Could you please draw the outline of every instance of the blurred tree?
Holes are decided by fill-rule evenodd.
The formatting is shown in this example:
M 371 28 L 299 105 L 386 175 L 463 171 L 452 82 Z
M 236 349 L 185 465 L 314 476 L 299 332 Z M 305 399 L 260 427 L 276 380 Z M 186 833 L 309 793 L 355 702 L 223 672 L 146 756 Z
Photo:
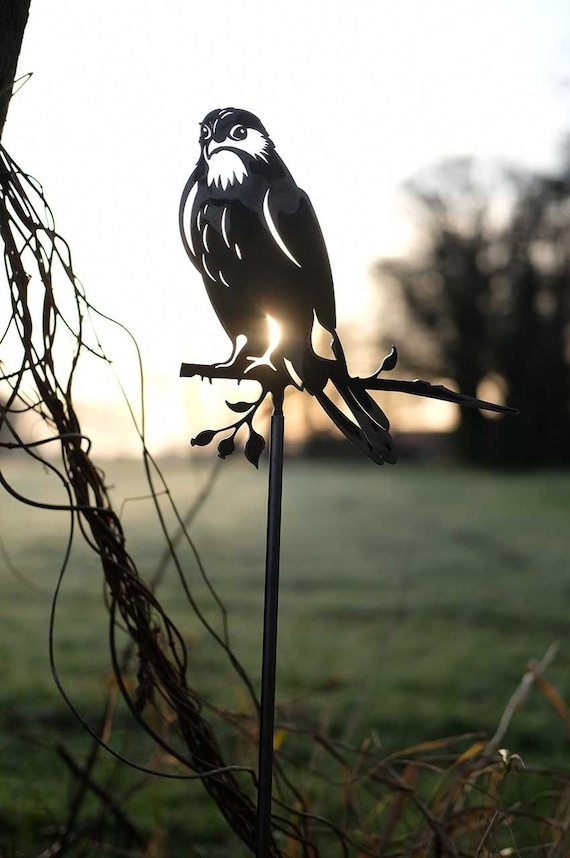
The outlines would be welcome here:
M 462 392 L 487 398 L 503 397 L 505 402 L 520 409 L 521 416 L 486 418 L 479 412 L 463 408 L 456 436 L 458 457 L 466 462 L 520 466 L 570 464 L 570 157 L 558 176 L 541 176 L 506 169 L 485 176 L 470 159 L 448 161 L 406 186 L 422 224 L 423 247 L 414 259 L 380 261 L 376 268 L 385 288 L 391 281 L 401 305 L 400 331 L 390 331 L 394 339 L 403 343 L 399 353 L 415 373 L 452 378 Z

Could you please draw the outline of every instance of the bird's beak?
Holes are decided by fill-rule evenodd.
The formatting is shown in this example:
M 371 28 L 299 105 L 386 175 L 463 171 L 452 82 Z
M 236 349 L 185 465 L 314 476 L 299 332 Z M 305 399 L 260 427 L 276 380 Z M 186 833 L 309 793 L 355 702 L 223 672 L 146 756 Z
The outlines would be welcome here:
M 227 138 L 223 138 L 225 139 L 219 142 L 218 142 L 213 139 L 209 141 L 206 147 L 206 156 L 209 161 L 215 151 L 221 149 L 226 148 Z

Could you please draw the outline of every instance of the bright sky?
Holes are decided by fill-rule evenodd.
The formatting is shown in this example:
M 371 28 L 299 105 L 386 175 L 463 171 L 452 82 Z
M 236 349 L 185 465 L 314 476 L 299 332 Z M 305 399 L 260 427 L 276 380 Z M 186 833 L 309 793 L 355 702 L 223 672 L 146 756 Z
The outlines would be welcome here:
M 562 134 L 570 128 L 570 4 L 564 0 L 354 0 L 350 3 L 331 0 L 217 0 L 216 4 L 169 0 L 161 4 L 147 0 L 33 0 L 18 71 L 34 75 L 12 103 L 3 141 L 21 167 L 41 181 L 61 232 L 71 245 L 77 271 L 93 304 L 130 327 L 142 348 L 148 385 L 150 447 L 185 446 L 189 436 L 206 427 L 187 411 L 191 396 L 213 404 L 219 395 L 177 378 L 180 361 L 222 360 L 230 349 L 208 304 L 201 280 L 185 256 L 178 234 L 177 211 L 181 190 L 197 158 L 199 120 L 214 107 L 241 106 L 259 114 L 299 185 L 309 193 L 319 216 L 331 258 L 340 317 L 365 318 L 370 285 L 366 275 L 375 257 L 404 249 L 409 236 L 398 205 L 397 187 L 410 175 L 444 157 L 468 154 L 545 168 L 555 162 Z M 96 390 L 76 390 L 76 396 L 99 402 L 113 392 L 100 384 Z M 121 452 L 131 443 L 113 438 L 114 449 Z

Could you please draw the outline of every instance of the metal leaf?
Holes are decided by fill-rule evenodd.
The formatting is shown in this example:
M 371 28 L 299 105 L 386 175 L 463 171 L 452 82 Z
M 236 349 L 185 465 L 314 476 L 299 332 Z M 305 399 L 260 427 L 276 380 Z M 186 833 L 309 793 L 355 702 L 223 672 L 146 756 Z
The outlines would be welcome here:
M 243 401 L 232 403 L 226 400 L 226 404 L 228 408 L 237 413 L 242 413 L 246 412 L 258 403 L 250 403 Z
M 244 450 L 246 458 L 257 468 L 259 464 L 259 460 L 265 447 L 265 441 L 263 437 L 251 428 L 249 437 Z
M 395 368 L 397 362 L 398 356 L 396 346 L 392 345 L 390 353 L 386 356 L 384 358 L 379 368 L 378 373 L 385 371 L 389 371 Z

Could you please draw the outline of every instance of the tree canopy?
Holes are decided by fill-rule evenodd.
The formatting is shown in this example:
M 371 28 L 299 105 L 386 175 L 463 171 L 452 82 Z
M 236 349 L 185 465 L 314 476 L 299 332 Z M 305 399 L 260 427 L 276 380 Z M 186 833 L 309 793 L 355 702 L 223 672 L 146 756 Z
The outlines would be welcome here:
M 408 183 L 407 190 L 422 224 L 423 248 L 414 258 L 380 261 L 376 269 L 385 289 L 390 281 L 403 309 L 400 331 L 390 331 L 392 338 L 400 334 L 400 354 L 416 372 L 452 378 L 462 392 L 475 396 L 485 382 L 495 384 L 494 397 L 501 393 L 506 404 L 520 409 L 520 417 L 487 419 L 477 411 L 463 410 L 456 436 L 459 458 L 473 463 L 521 466 L 547 466 L 570 463 L 570 157 L 556 175 L 546 176 L 502 168 L 490 176 L 469 159 L 448 161 Z

